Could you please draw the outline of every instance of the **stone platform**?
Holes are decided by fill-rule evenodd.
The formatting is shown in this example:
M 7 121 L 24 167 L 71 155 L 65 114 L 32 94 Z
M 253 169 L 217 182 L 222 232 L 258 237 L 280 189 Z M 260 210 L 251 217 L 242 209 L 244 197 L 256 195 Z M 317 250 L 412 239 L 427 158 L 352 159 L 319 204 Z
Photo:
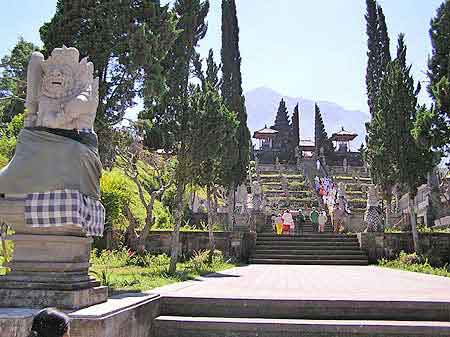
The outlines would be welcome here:
M 151 337 L 152 326 L 155 317 L 159 315 L 159 296 L 143 293 L 131 293 L 111 297 L 107 302 L 79 310 L 67 312 L 71 318 L 71 337 Z M 0 337 L 27 337 L 31 326 L 33 315 L 39 310 L 37 309 L 0 308 Z
M 245 267 L 236 268 L 159 290 L 161 294 L 161 315 L 155 321 L 155 337 L 194 336 L 198 337 L 223 336 L 249 337 L 302 336 L 332 337 L 393 336 L 450 336 L 450 278 L 441 277 L 370 266 L 249 265 Z

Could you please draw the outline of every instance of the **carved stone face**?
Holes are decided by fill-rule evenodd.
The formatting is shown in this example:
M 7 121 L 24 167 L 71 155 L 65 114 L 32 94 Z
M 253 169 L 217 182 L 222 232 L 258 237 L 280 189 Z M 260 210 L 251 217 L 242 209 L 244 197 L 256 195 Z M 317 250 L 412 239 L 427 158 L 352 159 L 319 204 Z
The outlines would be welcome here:
M 42 94 L 50 98 L 58 99 L 69 95 L 71 90 L 73 87 L 73 74 L 71 68 L 67 66 L 61 65 L 51 65 L 48 69 L 44 76 L 42 84 Z

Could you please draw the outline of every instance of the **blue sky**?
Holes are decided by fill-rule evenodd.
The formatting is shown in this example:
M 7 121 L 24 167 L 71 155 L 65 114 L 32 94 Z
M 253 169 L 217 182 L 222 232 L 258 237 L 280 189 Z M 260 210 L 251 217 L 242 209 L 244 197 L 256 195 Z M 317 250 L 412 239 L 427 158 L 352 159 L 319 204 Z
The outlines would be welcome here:
M 237 0 L 238 14 L 241 33 L 240 43 L 244 92 L 262 86 L 269 87 L 286 96 L 303 97 L 316 100 L 327 100 L 338 104 L 348 109 L 367 111 L 365 80 L 366 57 L 365 12 L 365 0 Z M 405 32 L 408 49 L 408 60 L 413 66 L 413 73 L 416 80 L 425 81 L 426 62 L 431 49 L 428 33 L 430 19 L 434 16 L 437 8 L 443 0 L 378 0 L 385 11 L 391 43 L 391 51 L 395 53 L 395 44 L 398 33 Z M 51 18 L 55 10 L 56 0 L 3 0 L 6 4 L 0 14 L 0 29 L 2 37 L 0 41 L 0 57 L 9 51 L 14 45 L 18 37 L 22 36 L 27 40 L 40 44 L 38 29 L 43 23 Z M 220 33 L 221 17 L 220 0 L 210 0 L 209 29 L 207 36 L 201 43 L 199 50 L 205 57 L 209 48 L 213 48 L 219 58 L 220 52 Z M 424 89 L 420 100 L 427 102 L 427 96 Z

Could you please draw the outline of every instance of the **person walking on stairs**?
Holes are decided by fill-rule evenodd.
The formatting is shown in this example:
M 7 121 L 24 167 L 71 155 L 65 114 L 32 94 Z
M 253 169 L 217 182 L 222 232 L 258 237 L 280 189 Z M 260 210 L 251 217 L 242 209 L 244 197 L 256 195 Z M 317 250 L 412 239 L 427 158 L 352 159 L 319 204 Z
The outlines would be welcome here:
M 292 215 L 289 210 L 286 210 L 283 215 L 283 233 L 286 234 L 293 234 L 295 225 L 294 224 L 293 218 Z
M 324 233 L 325 225 L 327 221 L 327 217 L 325 211 L 322 211 L 318 218 L 318 222 L 319 226 L 318 231 L 320 233 Z
M 319 214 L 315 207 L 313 207 L 311 212 L 309 216 L 315 230 L 316 231 L 318 231 L 318 220 Z
M 278 214 L 275 218 L 275 226 L 277 235 L 281 235 L 283 231 L 283 222 L 281 214 Z

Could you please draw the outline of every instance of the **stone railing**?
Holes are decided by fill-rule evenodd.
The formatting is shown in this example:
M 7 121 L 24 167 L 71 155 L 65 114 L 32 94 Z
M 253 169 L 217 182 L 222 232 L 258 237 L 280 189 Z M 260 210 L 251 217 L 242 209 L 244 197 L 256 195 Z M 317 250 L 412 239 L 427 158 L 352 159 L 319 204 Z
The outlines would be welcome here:
M 214 232 L 216 250 L 220 250 L 224 256 L 237 258 L 243 261 L 247 260 L 253 247 L 256 237 L 256 233 L 244 232 Z M 180 254 L 186 257 L 192 256 L 196 252 L 209 249 L 209 239 L 208 232 L 180 232 Z M 170 255 L 171 247 L 171 231 L 151 231 L 146 242 L 146 246 L 147 250 L 153 253 L 164 253 Z
M 358 233 L 358 238 L 361 249 L 367 253 L 371 264 L 382 258 L 394 258 L 399 255 L 401 251 L 412 253 L 414 249 L 412 234 L 409 231 L 404 233 Z M 419 233 L 419 239 L 421 248 L 424 253 L 432 249 L 433 253 L 433 256 L 440 257 L 444 262 L 449 262 L 450 244 L 450 233 Z

